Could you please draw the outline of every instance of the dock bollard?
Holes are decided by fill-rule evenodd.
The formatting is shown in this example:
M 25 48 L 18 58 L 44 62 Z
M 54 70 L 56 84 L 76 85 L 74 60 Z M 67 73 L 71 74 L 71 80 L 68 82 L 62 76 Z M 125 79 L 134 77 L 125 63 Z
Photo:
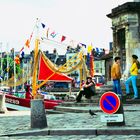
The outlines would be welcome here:
M 5 103 L 5 95 L 6 94 L 0 93 L 0 113 L 5 113 L 7 110 Z
M 34 99 L 32 100 L 31 101 L 31 128 L 43 128 L 47 127 L 47 121 L 46 117 L 44 104 L 42 99 Z

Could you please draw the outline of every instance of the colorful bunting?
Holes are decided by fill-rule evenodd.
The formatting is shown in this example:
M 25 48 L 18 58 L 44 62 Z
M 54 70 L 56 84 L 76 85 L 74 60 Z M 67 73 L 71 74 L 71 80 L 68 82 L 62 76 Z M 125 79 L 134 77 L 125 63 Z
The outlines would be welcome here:
M 31 40 L 33 36 L 33 32 L 32 32 L 29 39 L 31 42 Z
M 67 38 L 64 36 L 62 36 L 61 41 L 62 42 Z
M 46 34 L 47 40 L 48 38 L 49 33 L 49 29 L 48 27 Z
M 86 48 L 86 44 L 80 43 L 79 44 Z
M 30 47 L 30 42 L 28 38 L 25 44 L 29 49 Z
M 92 44 L 91 46 L 90 44 L 87 49 L 87 52 L 90 53 L 91 53 L 91 52 L 93 48 Z
M 41 23 L 42 27 L 45 28 L 45 24 Z
M 56 34 L 54 30 L 50 35 L 54 38 L 57 34 Z
M 33 36 L 33 32 L 32 32 L 29 39 L 26 40 L 25 47 L 26 45 L 29 49 L 30 47 L 30 43 Z M 22 50 L 21 49 L 21 51 L 22 51 Z
M 46 32 L 46 37 L 48 40 L 49 35 L 53 38 L 55 38 L 57 34 L 54 30 L 53 32 L 49 34 L 50 28 L 48 28 Z M 66 36 L 62 35 L 61 39 L 61 43 L 62 42 L 66 40 Z M 42 28 L 45 28 L 47 26 L 43 23 L 41 23 Z M 82 43 L 78 43 L 80 44 L 86 48 L 87 45 Z M 27 44 L 26 47 L 28 45 L 28 41 L 26 44 Z M 30 40 L 29 39 L 29 41 L 30 41 Z
M 20 52 L 24 50 L 24 47 L 22 47 L 20 51 Z
M 85 54 L 89 53 L 90 54 L 93 48 L 92 44 L 87 47 L 87 45 L 83 43 L 79 43 L 78 45 L 82 47 L 82 48 L 86 50 L 84 52 Z M 49 35 L 53 38 L 55 38 L 57 34 L 55 31 L 54 31 L 50 33 L 48 32 L 50 32 L 50 28 L 47 28 L 46 33 L 46 37 L 48 40 Z M 30 43 L 33 36 L 33 32 L 32 32 L 29 39 L 26 40 L 25 47 L 26 45 L 29 49 L 30 47 Z M 60 39 L 62 39 L 60 41 L 62 42 L 66 40 L 66 36 L 62 35 Z M 101 52 L 104 50 L 97 48 L 95 48 L 96 52 Z M 42 28 L 46 28 L 46 25 L 43 23 L 41 23 Z M 24 47 L 22 47 L 20 51 L 21 53 L 23 51 Z M 108 52 L 108 50 L 105 50 L 105 54 L 109 53 Z
M 21 56 L 23 59 L 24 57 L 24 51 L 22 51 Z

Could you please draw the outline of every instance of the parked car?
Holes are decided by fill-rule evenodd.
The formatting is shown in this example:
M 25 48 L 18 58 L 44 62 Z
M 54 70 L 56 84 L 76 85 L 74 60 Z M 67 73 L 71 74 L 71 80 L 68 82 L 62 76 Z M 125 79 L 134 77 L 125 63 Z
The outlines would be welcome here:
M 94 76 L 94 80 L 96 83 L 97 88 L 99 86 L 101 86 L 105 84 L 105 80 L 104 76 L 100 73 L 95 73 Z
M 68 83 L 66 82 L 57 82 L 54 84 L 54 88 L 68 88 Z

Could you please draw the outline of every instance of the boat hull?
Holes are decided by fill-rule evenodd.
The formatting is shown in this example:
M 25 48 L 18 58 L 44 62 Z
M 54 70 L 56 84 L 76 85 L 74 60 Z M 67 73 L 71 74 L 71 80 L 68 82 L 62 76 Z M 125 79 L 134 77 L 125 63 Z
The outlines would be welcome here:
M 6 94 L 5 97 L 5 102 L 9 104 L 11 104 L 15 106 L 15 105 L 23 107 L 30 108 L 30 104 L 31 100 L 30 99 L 20 98 L 17 97 L 9 94 Z M 59 100 L 58 102 L 54 100 L 55 101 L 51 100 L 50 101 L 48 100 L 44 100 L 43 103 L 44 101 L 44 105 L 45 109 L 52 109 L 56 106 L 60 104 Z

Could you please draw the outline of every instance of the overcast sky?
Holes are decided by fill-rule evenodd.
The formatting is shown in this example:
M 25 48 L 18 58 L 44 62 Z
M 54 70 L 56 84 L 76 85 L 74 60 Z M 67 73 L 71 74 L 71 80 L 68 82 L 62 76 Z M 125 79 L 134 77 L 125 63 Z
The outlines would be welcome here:
M 29 38 L 36 20 L 36 18 L 39 18 L 41 22 L 42 22 L 48 27 L 56 31 L 58 34 L 65 35 L 67 39 L 88 44 L 92 43 L 94 47 L 107 48 L 112 40 L 111 20 L 105 16 L 110 13 L 111 13 L 111 9 L 116 7 L 126 2 L 129 2 L 133 0 L 0 0 L 0 40 L 3 44 L 9 43 L 8 49 L 9 48 L 15 47 L 16 50 L 20 50 L 24 44 L 27 38 Z M 6 46 L 4 44 L 2 49 Z M 34 47 L 32 46 L 31 50 Z

